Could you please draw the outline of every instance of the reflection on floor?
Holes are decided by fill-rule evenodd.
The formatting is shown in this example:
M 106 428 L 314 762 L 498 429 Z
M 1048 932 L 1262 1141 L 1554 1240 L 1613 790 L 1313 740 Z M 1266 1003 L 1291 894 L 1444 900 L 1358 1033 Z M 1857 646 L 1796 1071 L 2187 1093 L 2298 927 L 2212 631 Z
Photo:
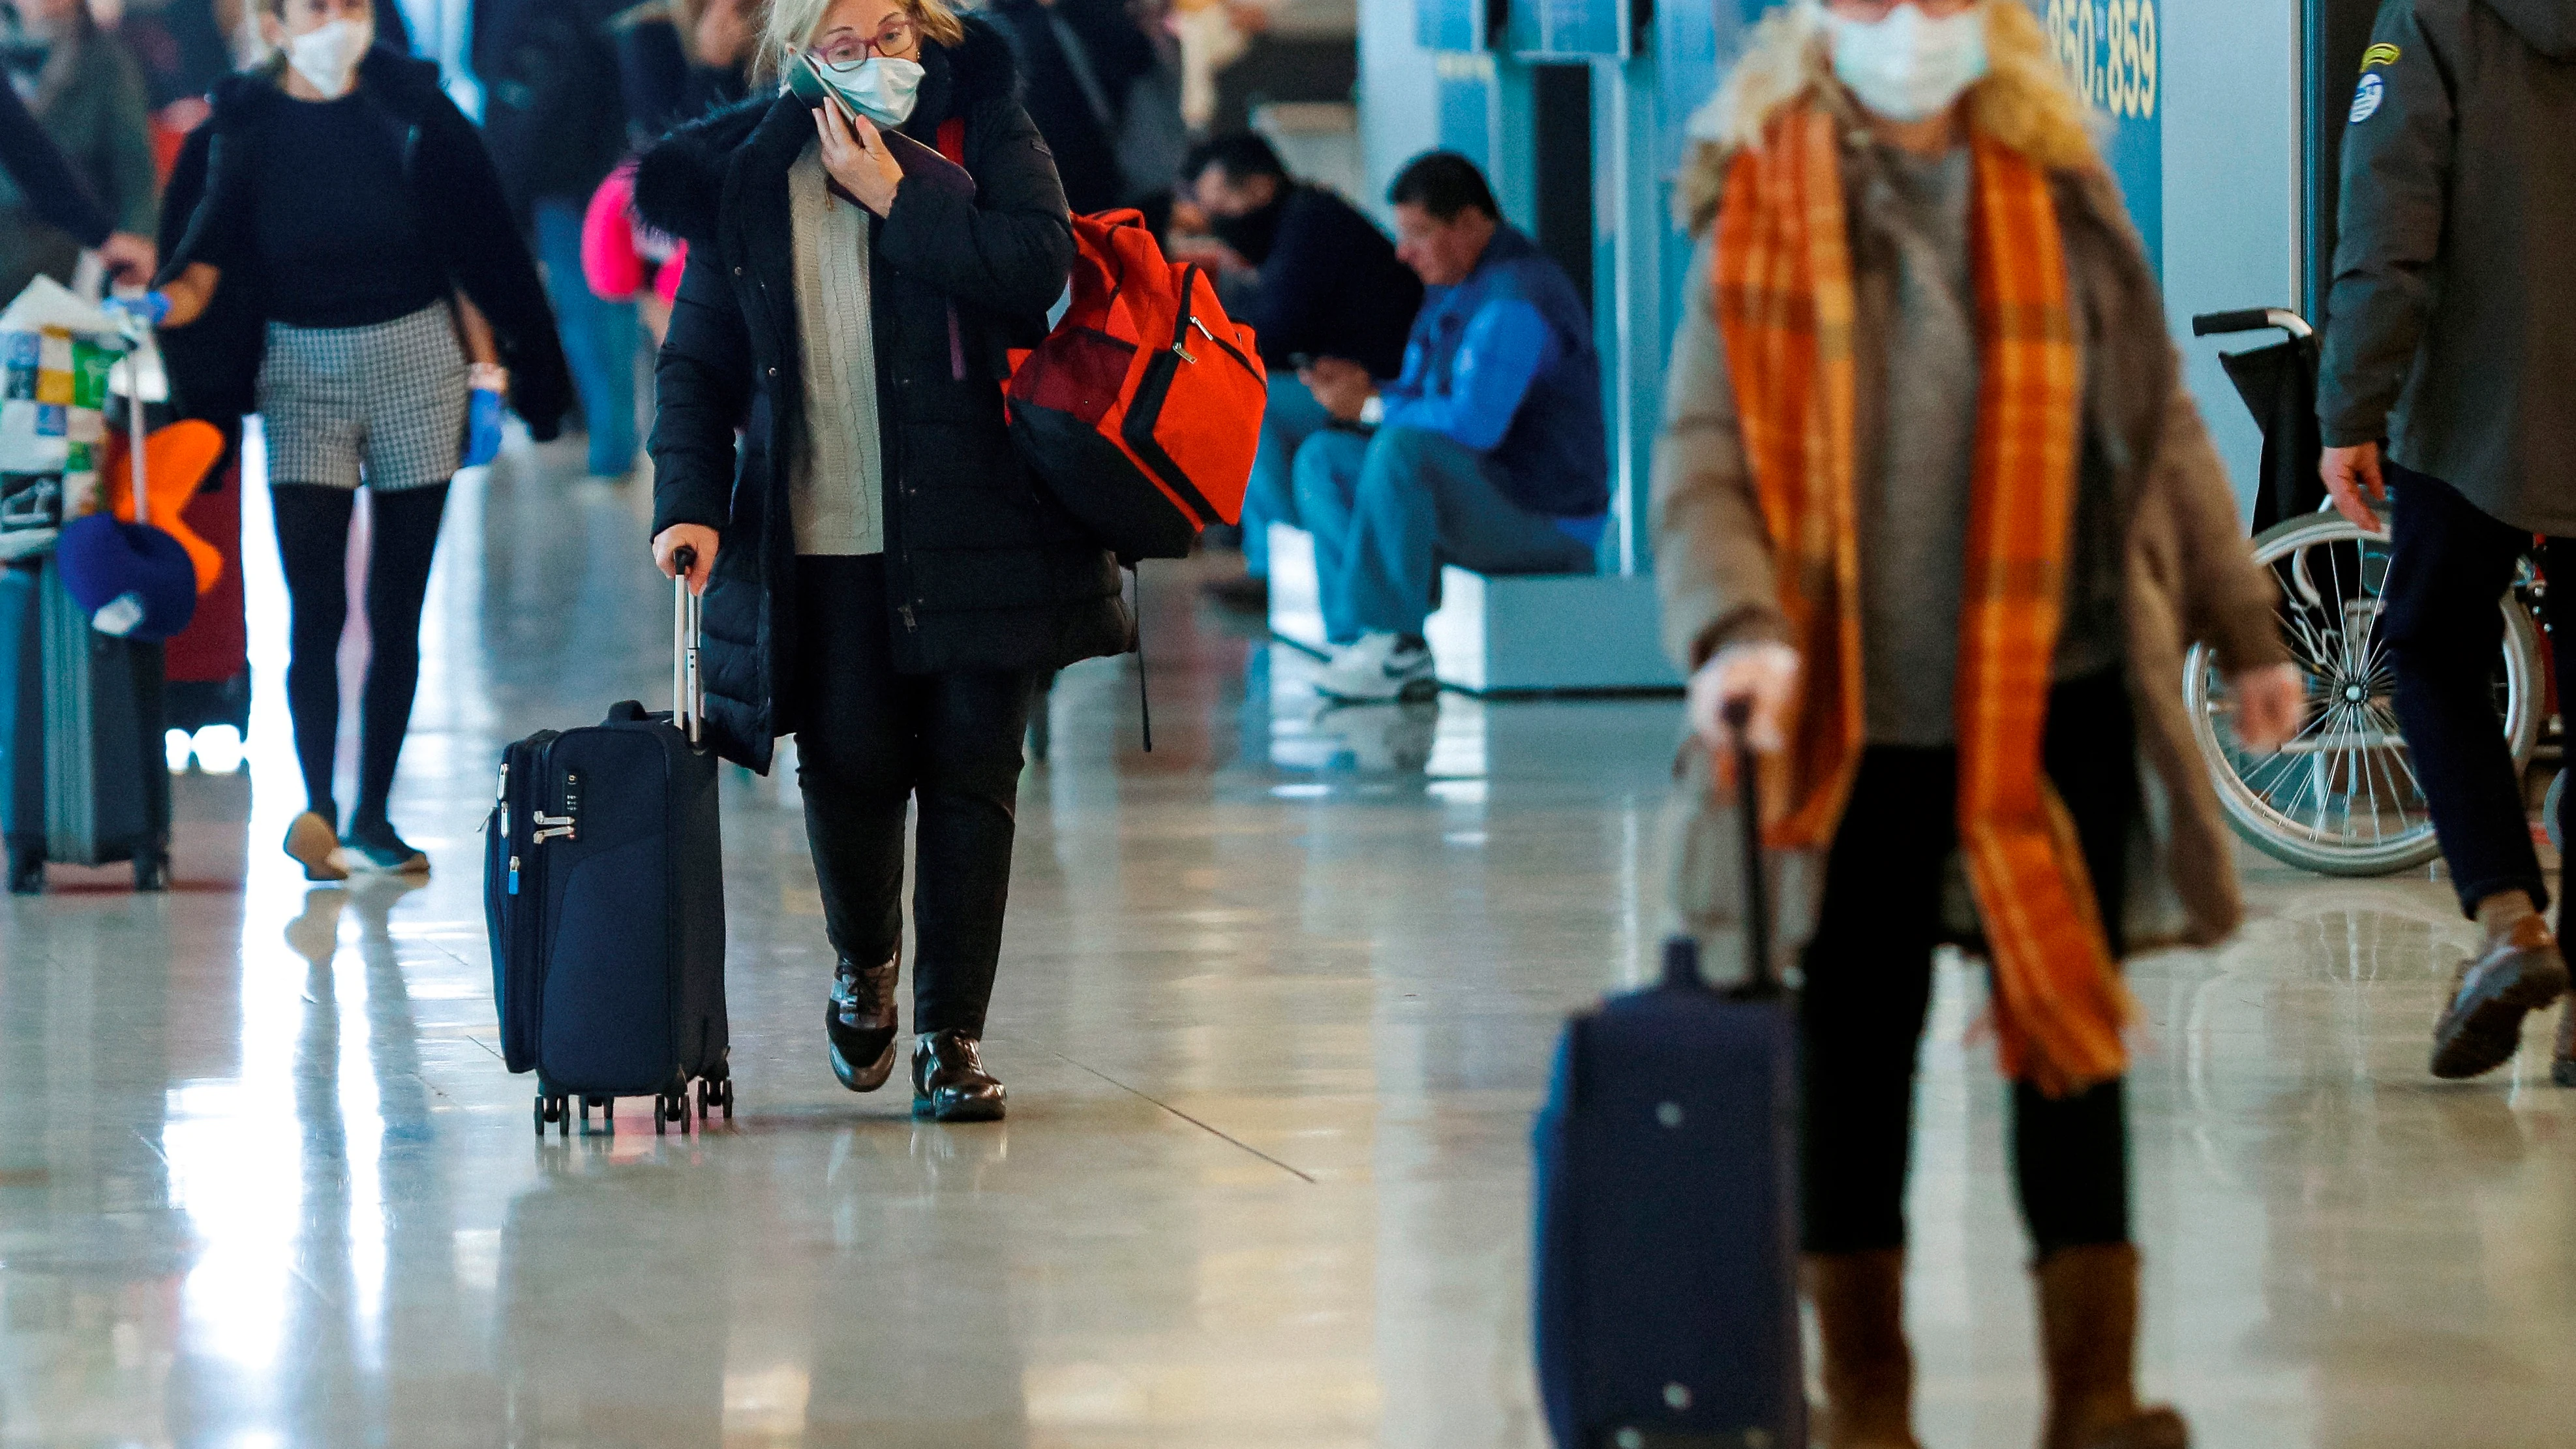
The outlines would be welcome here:
M 666 597 L 640 562 L 642 494 L 571 483 L 520 453 L 456 497 L 429 616 L 426 672 L 396 818 L 439 864 L 431 884 L 307 888 L 273 846 L 297 800 L 277 692 L 282 611 L 272 583 L 254 592 L 261 688 L 248 777 L 184 779 L 178 892 L 137 900 L 104 871 L 0 917 L 0 1445 L 1537 1446 L 1525 1347 L 1525 1132 L 1559 1014 L 1635 974 L 1653 933 L 1655 832 L 1676 708 L 1659 700 L 1318 709 L 1304 662 L 1193 606 L 1182 565 L 1148 565 L 1157 749 L 1141 753 L 1127 660 L 1070 670 L 1053 700 L 1053 758 L 1026 779 L 1011 931 L 989 1055 L 1014 1092 L 1008 1124 L 947 1130 L 911 1123 L 900 1095 L 846 1096 L 826 1073 L 817 1023 L 829 967 L 791 782 L 727 780 L 737 1122 L 697 1136 L 656 1137 L 630 1102 L 614 1134 L 532 1141 L 527 1083 L 499 1066 L 473 860 L 499 742 L 665 690 Z M 2437 883 L 2330 881 L 2254 869 L 2260 920 L 2232 950 L 2142 962 L 2134 977 L 2151 1022 L 2135 1082 L 2140 1227 L 2151 1259 L 2148 1385 L 2185 1403 L 2209 1446 L 2563 1445 L 2576 1418 L 2576 1096 L 2547 1086 L 2545 1058 L 2463 1087 L 2424 1077 L 2425 1030 L 2464 930 Z M 2027 1444 L 2034 1412 L 2022 1241 L 2003 1173 L 1999 1087 L 1970 1030 L 1973 984 L 1951 973 L 1924 1060 L 1913 1282 L 1927 1444 Z M 256 493 L 249 548 L 269 559 Z

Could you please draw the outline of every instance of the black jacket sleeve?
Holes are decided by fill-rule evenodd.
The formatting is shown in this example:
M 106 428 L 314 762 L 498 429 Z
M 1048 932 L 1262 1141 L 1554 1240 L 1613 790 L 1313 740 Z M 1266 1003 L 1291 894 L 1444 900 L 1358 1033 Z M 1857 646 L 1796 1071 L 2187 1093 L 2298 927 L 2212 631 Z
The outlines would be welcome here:
M 736 474 L 736 428 L 744 423 L 753 366 L 747 326 L 725 268 L 693 242 L 656 366 L 657 411 L 648 448 L 655 469 L 653 535 L 677 523 L 695 523 L 722 530 L 730 519 L 732 490 Z
M 895 266 L 930 279 L 945 295 L 1008 316 L 1042 315 L 1056 302 L 1071 274 L 1074 246 L 1065 195 L 1050 154 L 1035 125 L 1015 101 L 989 101 L 968 116 L 968 169 L 977 184 L 973 195 L 908 174 L 874 241 Z
M 2395 60 L 2368 66 L 2354 98 L 2342 148 L 2338 235 L 2319 378 L 2319 411 L 2323 444 L 2336 447 L 2379 441 L 2405 381 L 2433 302 L 2455 142 L 2453 88 L 2448 63 L 2419 19 L 2414 0 L 2387 0 L 2374 31 L 2374 47 L 2395 46 Z
M 77 178 L 61 152 L 12 87 L 0 85 L 0 163 L 42 219 L 75 237 L 83 246 L 95 248 L 109 236 L 112 227 L 108 216 Z
M 1281 368 L 1292 354 L 1333 355 L 1320 323 L 1338 284 L 1347 287 L 1350 254 L 1339 247 L 1329 211 L 1312 196 L 1298 195 L 1286 208 L 1271 250 L 1260 270 L 1260 281 L 1241 320 L 1254 327 L 1258 349 L 1266 365 Z
M 538 441 L 554 439 L 573 400 L 572 386 L 550 305 L 526 242 L 513 222 L 489 154 L 473 126 L 443 94 L 426 102 L 420 156 L 441 169 L 431 193 L 446 199 L 457 235 L 448 247 L 454 282 L 487 318 L 510 374 L 510 404 Z

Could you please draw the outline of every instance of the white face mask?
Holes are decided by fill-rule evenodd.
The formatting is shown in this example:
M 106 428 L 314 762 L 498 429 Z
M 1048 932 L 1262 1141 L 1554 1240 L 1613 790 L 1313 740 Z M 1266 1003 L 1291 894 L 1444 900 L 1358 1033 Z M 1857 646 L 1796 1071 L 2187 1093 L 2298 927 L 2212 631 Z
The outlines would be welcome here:
M 288 40 L 284 48 L 289 66 L 328 99 L 336 99 L 351 90 L 358 64 L 374 41 L 372 20 L 340 19 Z
M 818 63 L 832 87 L 863 115 L 881 126 L 898 127 L 907 121 L 915 108 L 918 90 L 926 72 L 918 62 L 893 57 L 871 56 L 855 64 Z
M 1834 72 L 1865 109 L 1896 122 L 1920 121 L 1939 114 L 1988 72 L 1983 6 L 1975 6 L 1939 19 L 1927 17 L 1918 3 L 1899 3 L 1881 20 L 1863 23 L 1826 11 Z

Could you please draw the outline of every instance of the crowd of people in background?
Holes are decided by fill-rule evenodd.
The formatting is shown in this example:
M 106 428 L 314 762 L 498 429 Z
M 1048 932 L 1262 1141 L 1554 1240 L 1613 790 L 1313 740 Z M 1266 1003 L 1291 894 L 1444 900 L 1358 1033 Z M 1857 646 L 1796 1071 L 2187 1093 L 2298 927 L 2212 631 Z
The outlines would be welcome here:
M 492 455 L 505 401 L 537 439 L 578 433 L 593 480 L 626 480 L 640 464 L 651 359 L 669 340 L 690 244 L 644 219 L 635 163 L 667 135 L 778 86 L 758 64 L 777 0 L 472 0 L 457 77 L 418 53 L 400 5 L 384 0 L 0 0 L 0 64 L 31 124 L 9 127 L 13 183 L 0 179 L 0 287 L 10 296 L 40 273 L 71 284 L 86 250 L 126 284 L 150 282 L 182 411 L 221 420 L 264 416 L 276 527 L 294 611 L 289 689 L 308 798 L 287 847 L 312 878 L 427 867 L 385 812 L 417 673 L 416 627 L 460 431 L 471 431 L 468 464 Z M 1266 604 L 1270 526 L 1289 523 L 1312 533 L 1331 646 L 1325 694 L 1355 701 L 1417 696 L 1434 686 L 1423 630 L 1443 562 L 1494 572 L 1588 572 L 1605 519 L 1607 459 L 1587 300 L 1529 238 L 1503 223 L 1490 185 L 1463 156 L 1422 157 L 1385 197 L 1402 237 L 1391 237 L 1358 201 L 1293 175 L 1274 146 L 1218 102 L 1217 73 L 1261 26 L 1261 8 L 1193 0 L 994 0 L 973 14 L 1014 65 L 1016 89 L 1075 214 L 1134 208 L 1175 257 L 1208 265 L 1231 309 L 1254 328 L 1272 380 L 1258 461 L 1238 540 L 1246 568 L 1211 583 L 1218 601 L 1258 613 Z M 375 637 L 363 691 L 356 810 L 343 818 L 333 780 L 339 725 L 336 643 L 350 610 L 343 565 L 361 487 L 371 500 L 365 616 Z M 53 149 L 20 154 L 39 127 Z

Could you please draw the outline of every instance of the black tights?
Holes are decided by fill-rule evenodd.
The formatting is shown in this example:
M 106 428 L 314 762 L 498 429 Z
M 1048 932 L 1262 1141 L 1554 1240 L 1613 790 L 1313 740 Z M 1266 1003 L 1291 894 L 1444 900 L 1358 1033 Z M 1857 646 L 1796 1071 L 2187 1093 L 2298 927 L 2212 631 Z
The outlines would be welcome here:
M 1803 1239 L 1810 1252 L 1843 1252 L 1902 1247 L 1916 1063 L 1931 990 L 1930 956 L 1943 936 L 1943 878 L 1956 839 L 1956 751 L 1948 748 L 1869 747 L 1829 853 L 1817 932 L 1804 952 L 1801 998 Z M 2114 1080 L 2070 1098 L 2050 1099 L 2023 1083 L 2013 1086 L 2013 1158 L 2021 1210 L 2039 1256 L 2077 1245 L 2128 1241 L 2128 1167 L 2122 1082 Z M 2052 692 L 2042 765 L 2074 819 L 2115 955 L 2121 949 L 2126 837 L 2137 807 L 2133 725 L 2120 670 L 2058 685 Z
M 308 809 L 339 825 L 333 786 L 341 699 L 336 656 L 347 617 L 347 556 L 355 490 L 288 482 L 271 486 L 275 526 L 291 607 L 291 651 L 286 684 Z M 420 618 L 448 486 L 438 485 L 372 493 L 364 607 L 371 642 L 361 701 L 357 806 L 349 825 L 381 825 L 417 686 Z

